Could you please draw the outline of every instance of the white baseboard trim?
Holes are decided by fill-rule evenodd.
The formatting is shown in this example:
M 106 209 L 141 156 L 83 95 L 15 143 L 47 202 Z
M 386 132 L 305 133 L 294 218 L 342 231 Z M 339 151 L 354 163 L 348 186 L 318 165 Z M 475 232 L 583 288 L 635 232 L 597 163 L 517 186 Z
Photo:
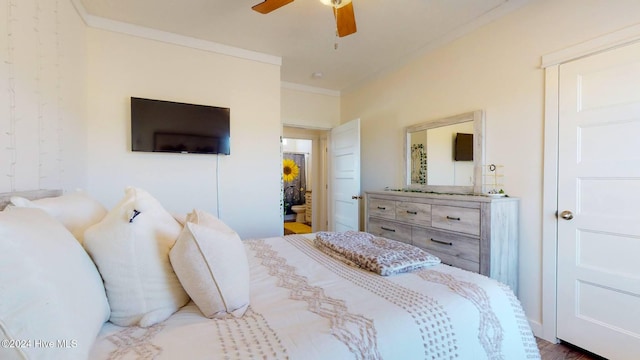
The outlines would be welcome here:
M 559 341 L 554 337 L 549 337 L 551 338 L 545 337 L 545 336 L 542 323 L 535 321 L 531 319 L 527 319 L 534 335 L 535 336 L 551 343 L 556 343 Z
M 536 337 L 542 337 L 542 333 L 543 333 L 542 329 L 542 325 L 540 322 L 532 320 L 533 319 L 528 318 L 528 321 L 531 328 L 533 332 Z

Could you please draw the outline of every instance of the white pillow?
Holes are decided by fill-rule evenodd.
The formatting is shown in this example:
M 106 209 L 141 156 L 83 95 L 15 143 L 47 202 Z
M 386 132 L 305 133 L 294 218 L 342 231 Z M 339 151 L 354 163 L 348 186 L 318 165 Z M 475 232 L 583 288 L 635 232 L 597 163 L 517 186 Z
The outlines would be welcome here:
M 189 222 L 193 223 L 213 229 L 219 231 L 231 232 L 235 233 L 235 231 L 214 215 L 204 211 L 198 209 L 194 209 L 191 213 L 187 214 L 185 222 Z
M 180 223 L 183 227 L 186 222 L 186 218 L 187 214 L 183 214 L 173 213 L 172 215 L 177 222 Z
M 180 224 L 163 208 L 159 202 L 144 190 L 128 187 L 125 191 L 125 196 L 107 215 L 102 221 L 85 231 L 85 248 L 94 260 L 104 281 L 107 296 L 111 309 L 110 321 L 117 325 L 124 326 L 137 325 L 147 327 L 163 321 L 188 302 L 189 298 L 182 287 L 171 266 L 169 259 L 169 252 L 181 230 Z
M 93 262 L 68 230 L 55 219 L 41 209 L 12 207 L 0 213 L 0 303 L 0 359 L 87 359 L 91 348 L 100 329 L 109 316 L 109 308 L 102 280 Z M 6 340 L 18 341 L 19 347 L 6 346 Z
M 10 199 L 13 205 L 19 207 L 24 207 L 39 208 L 45 211 L 62 223 L 74 236 L 82 245 L 84 237 L 84 232 L 87 228 L 103 219 L 107 212 L 106 208 L 96 200 L 91 197 L 84 191 L 77 191 L 72 193 L 67 194 L 57 197 L 45 198 L 32 201 L 22 197 L 14 196 Z
M 202 217 L 203 213 L 195 211 L 187 217 L 187 221 L 170 254 L 171 263 L 183 286 L 194 302 L 205 316 L 209 318 L 222 318 L 230 315 L 241 317 L 249 307 L 249 267 L 244 246 L 238 235 L 215 217 L 209 216 Z M 198 221 L 198 216 L 202 221 L 202 226 L 191 221 Z

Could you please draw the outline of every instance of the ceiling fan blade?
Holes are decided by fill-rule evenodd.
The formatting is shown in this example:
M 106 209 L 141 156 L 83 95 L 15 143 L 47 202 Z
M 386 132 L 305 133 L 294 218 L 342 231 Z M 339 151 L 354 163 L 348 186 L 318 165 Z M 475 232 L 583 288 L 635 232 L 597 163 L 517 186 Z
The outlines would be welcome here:
M 352 2 L 344 6 L 338 8 L 334 8 L 334 13 L 336 20 L 338 36 L 343 37 L 354 33 L 357 31 L 353 6 Z
M 265 14 L 266 14 L 281 7 L 294 1 L 295 0 L 266 0 L 262 2 L 253 6 L 252 9 L 260 13 Z

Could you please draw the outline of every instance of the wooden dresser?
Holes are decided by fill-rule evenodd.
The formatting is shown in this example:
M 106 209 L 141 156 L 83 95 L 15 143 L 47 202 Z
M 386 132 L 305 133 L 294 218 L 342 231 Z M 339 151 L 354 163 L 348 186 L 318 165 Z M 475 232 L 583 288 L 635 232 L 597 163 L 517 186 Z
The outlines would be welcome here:
M 518 289 L 518 223 L 519 199 L 510 197 L 497 198 L 469 195 L 455 195 L 394 191 L 366 192 L 366 231 L 373 234 L 415 245 L 439 257 L 443 263 L 483 274 L 509 285 L 516 294 Z

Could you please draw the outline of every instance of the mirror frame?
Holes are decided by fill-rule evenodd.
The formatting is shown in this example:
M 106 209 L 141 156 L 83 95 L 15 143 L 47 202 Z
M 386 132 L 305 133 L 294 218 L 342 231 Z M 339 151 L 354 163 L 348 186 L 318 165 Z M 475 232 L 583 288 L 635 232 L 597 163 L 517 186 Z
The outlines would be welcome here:
M 422 123 L 405 127 L 404 154 L 404 163 L 405 167 L 404 178 L 404 185 L 406 189 L 411 190 L 427 192 L 461 194 L 482 194 L 483 190 L 482 167 L 485 161 L 485 150 L 484 131 L 485 123 L 483 110 L 477 110 L 471 112 L 444 118 L 436 119 Z M 411 159 L 410 148 L 411 141 L 410 137 L 411 133 L 424 130 L 461 123 L 473 120 L 474 126 L 474 142 L 473 146 L 474 154 L 474 186 L 468 186 L 430 185 L 415 184 L 411 184 Z

